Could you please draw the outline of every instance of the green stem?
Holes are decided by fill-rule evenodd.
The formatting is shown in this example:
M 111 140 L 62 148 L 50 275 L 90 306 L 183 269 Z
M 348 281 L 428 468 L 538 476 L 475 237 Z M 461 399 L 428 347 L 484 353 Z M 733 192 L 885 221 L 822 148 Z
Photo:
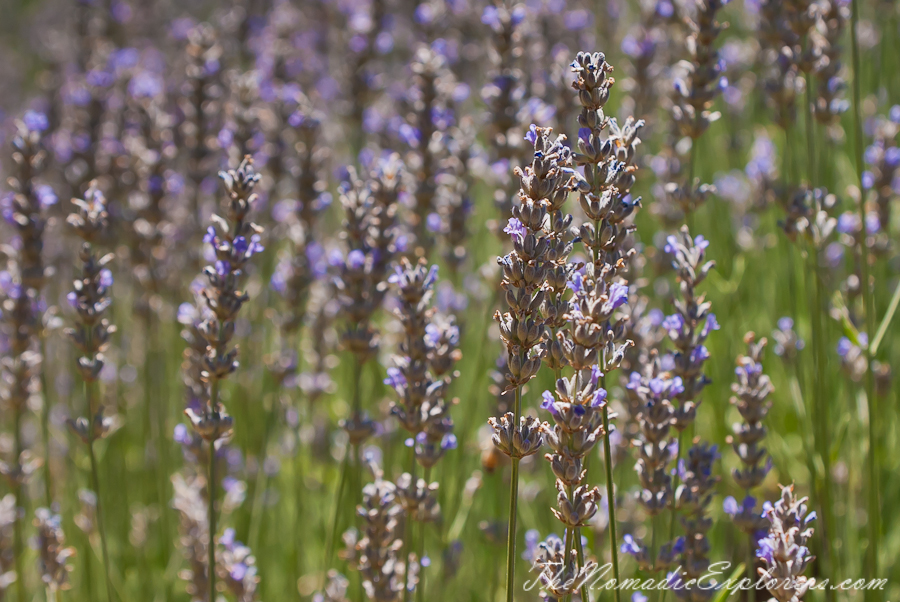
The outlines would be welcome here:
M 604 404 L 602 412 L 603 427 L 606 434 L 603 438 L 604 448 L 604 459 L 606 467 L 606 482 L 608 501 L 608 517 L 610 537 L 611 553 L 614 577 L 616 582 L 616 586 L 614 590 L 616 602 L 620 600 L 618 553 L 616 523 L 616 507 L 614 486 L 613 479 L 612 456 L 609 435 L 609 425 L 608 404 Z
M 326 543 L 325 565 L 323 569 L 323 581 L 322 588 L 323 590 L 327 577 L 327 573 L 332 564 L 335 543 L 336 541 L 343 495 L 348 475 L 350 451 L 346 449 L 341 465 L 338 489 L 335 496 L 334 509 L 332 517 L 332 521 L 328 539 Z
M 826 355 L 824 335 L 822 284 L 817 252 L 816 248 L 811 248 L 809 254 L 810 260 L 813 264 L 810 268 L 811 277 L 814 281 L 812 295 L 813 303 L 811 318 L 813 322 L 812 337 L 814 356 L 814 381 L 813 386 L 816 429 L 816 447 L 822 463 L 822 486 L 819 490 L 824 522 L 822 531 L 825 574 L 831 576 L 838 563 L 834 545 L 835 534 L 833 529 L 832 506 L 830 499 L 832 486 L 828 428 L 829 422 L 828 404 L 825 397 L 824 386 L 826 375 Z M 834 597 L 826 592 L 826 597 L 830 599 Z M 836 573 L 834 579 L 839 577 Z
M 692 138 L 688 161 L 688 166 L 687 189 L 689 209 L 685 213 L 685 223 L 688 227 L 689 231 L 693 231 L 694 227 L 694 221 L 693 216 L 695 208 L 693 204 L 694 181 L 695 159 L 697 140 Z
M 22 564 L 22 526 L 18 514 L 14 521 L 14 549 L 17 598 L 19 602 L 25 602 L 25 591 L 24 574 Z M 14 409 L 14 436 L 15 446 L 14 451 L 15 455 L 14 460 L 17 472 L 21 471 L 21 456 L 23 449 L 23 444 L 21 435 L 22 405 L 17 403 Z M 17 515 L 23 504 L 22 489 L 20 480 L 17 476 L 14 481 L 13 493 L 15 497 L 15 507 Z
M 838 580 L 838 575 L 833 573 L 839 564 L 834 545 L 835 533 L 833 528 L 832 507 L 830 502 L 831 486 L 831 476 L 828 425 L 828 404 L 825 397 L 826 361 L 823 298 L 821 274 L 819 264 L 819 248 L 812 244 L 808 248 L 808 259 L 811 263 L 809 272 L 813 281 L 811 297 L 813 305 L 810 309 L 814 362 L 813 395 L 814 418 L 817 432 L 815 444 L 822 463 L 822 486 L 819 491 L 824 524 L 821 531 L 823 542 L 823 561 L 826 575 Z M 810 187 L 816 186 L 817 178 L 815 166 L 814 122 L 812 112 L 812 77 L 808 74 L 806 92 L 805 115 L 807 150 L 807 168 Z M 826 599 L 832 600 L 834 596 L 833 591 L 826 589 Z M 807 278 L 807 289 L 810 286 Z
M 574 534 L 574 541 L 579 567 L 583 568 L 585 565 L 585 557 L 581 538 L 580 529 L 576 528 Z M 590 602 L 588 587 L 586 581 L 581 588 L 581 592 L 582 602 Z
M 678 467 L 682 455 L 683 431 L 679 431 L 677 451 L 675 462 L 675 471 L 673 479 L 672 491 L 673 497 L 671 504 L 671 517 L 668 541 L 671 542 L 674 537 L 677 515 L 677 511 L 675 505 L 675 496 L 679 484 Z M 664 587 L 660 589 L 660 602 L 665 601 L 668 588 Z
M 216 517 L 215 513 L 216 481 L 215 441 L 211 440 L 209 446 L 208 473 L 208 482 L 207 486 L 208 492 L 208 560 L 209 602 L 214 602 L 216 598 L 216 564 L 215 547 Z M 219 388 L 218 379 L 213 376 L 210 386 L 210 406 L 215 416 L 218 414 L 218 396 Z
M 88 404 L 88 448 L 91 466 L 92 486 L 96 495 L 96 509 L 97 527 L 100 535 L 103 566 L 108 602 L 114 602 L 109 571 L 109 559 L 107 541 L 101 505 L 101 496 L 96 457 L 94 447 L 94 418 L 99 409 L 95 410 L 94 404 L 93 383 L 85 382 L 85 388 Z
M 506 598 L 507 602 L 514 602 L 515 574 L 516 532 L 517 506 L 519 472 L 519 458 L 512 458 L 511 486 L 510 491 L 507 554 L 507 593 Z M 521 386 L 515 389 L 514 416 L 514 428 L 518 428 L 521 400 Z
M 48 509 L 52 507 L 50 447 L 49 421 L 50 403 L 48 395 L 48 390 L 45 365 L 47 361 L 45 337 L 41 336 L 39 341 L 42 365 L 40 373 L 41 390 L 43 395 L 43 404 L 41 416 L 41 429 L 44 451 L 44 486 L 45 504 Z
M 424 556 L 426 523 L 423 521 L 420 525 L 419 539 L 418 543 L 417 556 L 419 563 L 419 580 L 416 591 L 416 602 L 423 602 L 425 583 L 424 567 L 422 563 Z M 425 471 L 424 477 L 426 484 L 430 481 L 431 467 L 427 467 Z
M 562 569 L 565 570 L 566 566 L 568 565 L 570 553 L 573 548 L 573 541 L 575 538 L 575 529 L 567 526 L 565 529 L 565 546 L 563 558 L 563 565 Z M 564 602 L 571 602 L 572 597 L 571 592 L 564 597 Z M 571 500 L 571 487 L 569 487 L 567 492 Z
M 860 183 L 860 193 L 859 212 L 862 231 L 859 241 L 861 260 L 861 287 L 864 306 L 863 310 L 867 333 L 871 342 L 875 329 L 875 318 L 870 287 L 868 247 L 866 243 L 866 229 L 865 190 L 862 183 L 863 165 L 863 141 L 861 119 L 861 72 L 857 28 L 859 20 L 859 0 L 851 0 L 851 38 L 853 73 L 853 107 L 856 168 Z M 865 389 L 868 407 L 868 450 L 867 463 L 869 486 L 867 490 L 869 543 L 867 550 L 866 574 L 868 578 L 873 579 L 878 575 L 878 543 L 880 532 L 879 518 L 878 479 L 879 460 L 878 456 L 879 440 L 875 417 L 878 416 L 878 405 L 875 393 L 873 367 L 873 344 L 868 344 L 865 349 L 866 361 Z M 874 592 L 866 589 L 865 600 L 873 600 L 877 597 Z
M 408 602 L 409 598 L 409 567 L 411 566 L 410 557 L 413 551 L 411 543 L 413 527 L 412 528 L 413 518 L 407 515 L 404 527 L 403 556 L 405 565 L 403 597 L 404 602 Z M 415 489 L 417 481 L 416 471 L 415 446 L 413 445 L 410 449 L 409 472 L 411 479 L 412 487 Z

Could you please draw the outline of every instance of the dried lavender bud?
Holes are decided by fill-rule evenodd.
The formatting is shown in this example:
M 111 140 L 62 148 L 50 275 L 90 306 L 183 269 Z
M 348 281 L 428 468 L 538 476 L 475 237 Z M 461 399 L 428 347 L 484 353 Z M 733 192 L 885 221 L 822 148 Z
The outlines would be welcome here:
M 235 318 L 248 295 L 239 289 L 245 274 L 245 266 L 255 254 L 264 250 L 261 241 L 262 228 L 247 219 L 257 196 L 252 190 L 261 177 L 254 171 L 251 158 L 245 157 L 238 168 L 218 173 L 228 197 L 223 205 L 224 217 L 213 215 L 204 239 L 215 251 L 215 262 L 202 270 L 207 282 L 200 290 L 198 313 L 201 319 L 196 328 L 196 333 L 205 343 L 206 349 L 202 357 L 201 379 L 211 389 L 237 369 L 237 347 L 228 349 L 235 332 Z M 219 401 L 217 395 L 210 395 L 201 408 L 188 407 L 185 411 L 195 431 L 208 441 L 213 442 L 227 435 L 231 430 L 232 422 Z
M 759 486 L 771 468 L 771 461 L 761 444 L 766 432 L 763 422 L 771 406 L 771 402 L 767 398 L 774 389 L 768 376 L 762 373 L 761 357 L 767 341 L 764 337 L 758 342 L 754 342 L 754 333 L 748 333 L 744 339 L 748 346 L 748 355 L 739 357 L 735 371 L 737 382 L 732 385 L 733 396 L 730 401 L 739 411 L 744 423 L 734 425 L 735 439 L 732 446 L 745 468 L 734 469 L 733 476 L 739 487 L 746 490 Z M 760 464 L 766 459 L 765 465 Z
M 363 520 L 363 536 L 355 546 L 358 560 L 358 567 L 363 577 L 363 585 L 369 598 L 375 602 L 394 602 L 399 599 L 403 590 L 404 577 L 401 567 L 404 563 L 400 553 L 403 543 L 401 538 L 404 508 L 398 503 L 397 487 L 389 481 L 383 480 L 380 474 L 376 473 L 375 482 L 367 484 L 363 489 L 363 502 L 357 509 L 357 515 Z
M 562 539 L 551 533 L 545 541 L 540 543 L 534 559 L 535 566 L 541 569 L 540 580 L 542 589 L 553 598 L 560 600 L 577 593 L 589 580 L 593 578 L 598 567 L 595 562 L 589 561 L 582 567 L 578 566 L 576 550 L 567 544 L 567 539 Z
M 767 536 L 760 540 L 757 555 L 766 565 L 757 570 L 764 583 L 774 582 L 776 587 L 768 590 L 776 602 L 799 602 L 804 596 L 810 584 L 803 574 L 806 566 L 815 558 L 809 554 L 807 543 L 814 530 L 808 525 L 816 518 L 815 511 L 807 514 L 806 497 L 798 499 L 793 495 L 793 486 L 782 488 L 781 498 L 773 505 L 767 502 L 764 506 L 764 515 L 770 524 Z
M 511 458 L 522 458 L 537 453 L 543 444 L 543 433 L 548 423 L 542 423 L 533 417 L 520 416 L 518 425 L 515 424 L 515 417 L 511 411 L 498 418 L 493 417 L 489 418 L 488 423 L 494 431 L 491 440 L 495 448 Z
M 75 550 L 70 547 L 65 547 L 65 536 L 61 524 L 61 517 L 44 508 L 36 508 L 35 513 L 34 525 L 37 529 L 36 545 L 38 552 L 38 562 L 42 582 L 52 591 L 64 591 L 72 587 L 67 577 L 72 568 L 68 560 L 75 555 Z

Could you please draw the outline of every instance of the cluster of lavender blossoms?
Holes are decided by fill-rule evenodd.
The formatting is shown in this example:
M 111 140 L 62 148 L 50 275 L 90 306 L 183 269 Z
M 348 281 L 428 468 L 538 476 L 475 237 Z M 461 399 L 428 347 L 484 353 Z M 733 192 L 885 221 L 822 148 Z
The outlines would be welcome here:
M 742 466 L 733 470 L 732 475 L 736 484 L 747 493 L 740 505 L 733 497 L 726 498 L 723 503 L 724 511 L 731 516 L 738 528 L 749 536 L 754 546 L 758 533 L 765 528 L 765 524 L 756 507 L 756 500 L 751 494 L 751 490 L 760 486 L 772 467 L 772 462 L 762 444 L 766 431 L 763 423 L 773 403 L 768 398 L 774 389 L 768 376 L 763 373 L 761 360 L 767 341 L 764 337 L 757 342 L 753 333 L 748 333 L 744 339 L 748 347 L 748 354 L 738 357 L 735 370 L 736 382 L 732 384 L 733 395 L 730 401 L 738 410 L 744 422 L 733 425 L 734 436 L 732 446 Z
M 366 485 L 362 491 L 363 499 L 357 510 L 357 514 L 363 523 L 363 536 L 356 545 L 358 568 L 363 578 L 363 585 L 369 599 L 375 602 L 398 602 L 404 589 L 404 580 L 409 580 L 404 571 L 407 564 L 401 553 L 403 543 L 404 509 L 397 498 L 397 487 L 390 481 L 384 480 L 379 469 L 375 468 L 375 481 Z
M 378 334 L 372 323 L 372 316 L 381 306 L 388 288 L 387 278 L 390 267 L 396 255 L 405 249 L 405 239 L 400 238 L 397 222 L 397 213 L 403 188 L 404 166 L 398 154 L 391 154 L 379 160 L 367 181 L 360 180 L 353 169 L 348 169 L 348 178 L 340 187 L 340 200 L 345 215 L 342 236 L 348 249 L 347 256 L 337 262 L 334 281 L 346 325 L 341 335 L 341 345 L 351 353 L 359 369 L 373 358 L 378 348 Z M 376 425 L 363 409 L 358 379 L 354 379 L 354 388 L 351 416 L 340 424 L 348 435 L 351 444 L 356 448 L 375 432 Z
M 679 155 L 683 154 L 684 145 L 673 141 L 671 150 L 675 165 L 665 186 L 665 198 L 664 217 L 671 222 L 679 209 L 685 221 L 690 221 L 692 213 L 716 190 L 712 185 L 700 183 L 699 178 L 695 178 L 696 162 L 695 156 L 699 138 L 707 131 L 711 123 L 719 119 L 722 114 L 711 110 L 714 101 L 729 84 L 724 74 L 725 64 L 714 45 L 724 26 L 717 21 L 717 14 L 729 0 L 694 0 L 691 4 L 694 12 L 684 19 L 690 30 L 685 43 L 690 57 L 678 64 L 685 73 L 676 76 L 670 112 L 677 131 L 680 135 L 689 139 L 689 155 L 686 159 L 688 173 L 681 176 L 682 167 Z
M 799 602 L 804 596 L 811 583 L 803 573 L 814 557 L 810 555 L 807 544 L 813 533 L 810 523 L 816 519 L 816 512 L 807 513 L 806 498 L 795 498 L 792 486 L 782 488 L 781 497 L 775 504 L 765 503 L 763 515 L 769 524 L 767 535 L 760 540 L 757 556 L 764 564 L 758 572 L 775 602 Z

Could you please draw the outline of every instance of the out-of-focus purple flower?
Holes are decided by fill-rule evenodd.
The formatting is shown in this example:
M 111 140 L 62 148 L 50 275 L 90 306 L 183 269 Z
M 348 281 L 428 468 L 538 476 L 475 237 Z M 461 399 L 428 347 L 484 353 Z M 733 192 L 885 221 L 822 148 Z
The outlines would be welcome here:
M 49 128 L 49 121 L 47 117 L 44 113 L 30 110 L 23 115 L 23 122 L 28 130 L 34 132 L 43 132 Z
M 443 438 L 441 442 L 441 449 L 445 451 L 456 449 L 458 445 L 457 437 L 452 433 L 447 433 Z
M 398 136 L 403 142 L 411 147 L 416 148 L 419 146 L 421 139 L 421 130 L 403 122 L 398 129 Z
M 364 267 L 366 259 L 365 255 L 362 250 L 354 249 L 349 252 L 347 256 L 346 263 L 349 268 L 353 270 L 358 270 Z
M 99 282 L 102 287 L 109 288 L 113 286 L 113 277 L 112 272 L 108 269 L 104 269 L 100 271 L 100 275 Z
M 893 105 L 889 112 L 889 120 L 895 123 L 900 123 L 900 105 Z
M 197 316 L 197 310 L 190 302 L 184 302 L 179 305 L 177 313 L 177 321 L 183 325 L 191 325 Z
M 387 378 L 385 378 L 383 382 L 398 391 L 405 387 L 407 383 L 406 379 L 402 372 L 397 368 L 393 367 L 389 367 L 387 370 Z
M 591 26 L 593 22 L 593 14 L 586 10 L 582 9 L 578 9 L 567 12 L 563 17 L 563 23 L 566 29 L 573 31 L 579 31 L 587 28 Z
M 641 548 L 630 534 L 625 534 L 623 538 L 624 542 L 621 546 L 620 551 L 625 554 L 636 556 L 640 554 L 642 550 Z
M 442 222 L 441 217 L 438 213 L 434 212 L 428 215 L 426 219 L 426 226 L 429 231 L 435 233 L 441 232 L 442 228 Z
M 218 260 L 215 264 L 216 273 L 220 276 L 224 277 L 231 272 L 231 264 L 226 260 Z
M 853 347 L 852 342 L 846 337 L 842 337 L 839 341 L 837 345 L 837 352 L 840 357 L 845 357 Z
M 826 264 L 832 268 L 836 268 L 840 266 L 844 257 L 844 247 L 841 243 L 833 242 L 826 247 L 824 254 Z
M 489 5 L 485 7 L 481 17 L 482 23 L 494 29 L 499 29 L 501 26 L 500 18 L 498 9 L 494 5 Z
M 58 198 L 50 185 L 38 185 L 35 190 L 41 208 L 45 209 L 58 203 Z

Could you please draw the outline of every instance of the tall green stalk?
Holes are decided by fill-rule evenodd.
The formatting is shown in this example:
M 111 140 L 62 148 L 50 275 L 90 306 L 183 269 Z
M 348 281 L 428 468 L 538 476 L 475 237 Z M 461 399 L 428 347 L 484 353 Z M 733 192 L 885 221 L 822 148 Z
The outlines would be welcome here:
M 838 567 L 839 563 L 834 542 L 834 531 L 833 510 L 830 500 L 832 484 L 830 460 L 828 406 L 824 385 L 827 377 L 826 370 L 827 358 L 825 348 L 824 331 L 825 327 L 821 271 L 819 263 L 819 249 L 816 242 L 812 242 L 807 249 L 810 277 L 806 279 L 807 297 L 812 300 L 812 305 L 809 309 L 812 329 L 812 337 L 814 360 L 813 395 L 814 420 L 816 426 L 815 447 L 822 463 L 822 486 L 819 490 L 824 526 L 820 531 L 822 535 L 825 572 L 829 578 L 838 579 L 838 574 L 834 572 Z M 808 171 L 807 175 L 812 188 L 816 184 L 815 153 L 814 133 L 815 129 L 812 113 L 812 85 L 811 76 L 807 76 L 806 89 L 805 116 Z M 834 600 L 834 592 L 830 589 L 826 589 L 826 600 Z
M 211 440 L 209 447 L 208 478 L 207 488 L 208 492 L 208 560 L 209 602 L 214 602 L 216 598 L 216 569 L 215 542 L 216 523 L 215 506 L 216 490 L 217 492 L 216 481 L 215 440 Z M 210 406 L 216 416 L 218 413 L 218 396 L 219 388 L 218 379 L 213 375 L 210 386 Z
M 604 457 L 606 468 L 606 484 L 608 500 L 608 517 L 610 537 L 611 553 L 614 577 L 616 581 L 616 586 L 614 590 L 615 601 L 619 602 L 620 597 L 619 582 L 619 571 L 617 537 L 616 524 L 615 495 L 613 479 L 612 458 L 611 447 L 609 435 L 609 425 L 608 404 L 603 406 L 602 416 L 603 426 L 606 434 L 603 438 L 604 448 Z
M 422 561 L 424 557 L 426 523 L 423 521 L 420 525 L 419 539 L 416 553 L 419 563 L 419 572 L 418 577 L 419 579 L 416 590 L 416 602 L 423 602 L 424 598 L 424 585 L 425 585 Z M 424 477 L 426 484 L 430 481 L 431 467 L 427 467 L 424 472 Z
M 50 438 L 49 421 L 50 403 L 48 395 L 48 386 L 45 367 L 47 359 L 46 339 L 42 332 L 39 341 L 42 365 L 40 372 L 41 391 L 43 396 L 43 403 L 41 415 L 41 429 L 42 441 L 44 449 L 44 464 L 43 468 L 44 476 L 44 488 L 45 504 L 47 508 L 51 508 L 52 502 L 50 448 Z
M 409 598 L 409 590 L 408 586 L 409 578 L 410 556 L 412 552 L 412 546 L 411 541 L 413 532 L 412 521 L 411 517 L 407 516 L 404 524 L 403 555 L 405 570 L 404 577 L 403 598 L 403 602 L 408 602 Z M 411 477 L 412 488 L 415 488 L 417 481 L 416 471 L 415 446 L 410 447 L 409 473 Z
M 507 594 L 506 598 L 507 602 L 514 602 L 515 570 L 516 540 L 517 502 L 518 495 L 519 467 L 520 459 L 514 457 L 510 459 L 512 464 L 509 509 L 507 551 Z M 517 427 L 519 423 L 521 400 L 521 386 L 517 386 L 515 392 L 513 425 Z
M 101 541 L 101 549 L 108 602 L 114 601 L 109 570 L 109 558 L 106 534 L 101 506 L 101 496 L 96 457 L 94 447 L 95 438 L 93 425 L 96 414 L 93 391 L 93 383 L 89 381 L 85 383 L 85 392 L 87 400 L 89 425 L 87 430 L 88 434 L 88 448 L 91 466 L 91 472 L 92 486 L 96 494 L 96 510 L 97 526 Z
M 16 589 L 18 602 L 25 602 L 25 591 L 24 574 L 22 566 L 22 528 L 21 521 L 17 515 L 14 520 L 14 538 L 13 547 L 16 578 Z M 21 434 L 22 407 L 17 402 L 14 409 L 14 450 L 16 467 L 20 466 L 21 456 L 23 449 L 23 444 Z M 20 482 L 18 478 L 14 482 L 13 492 L 15 500 L 15 508 L 17 514 L 22 504 L 22 488 Z
M 878 543 L 880 532 L 879 520 L 878 481 L 878 471 L 879 467 L 878 450 L 879 441 L 875 417 L 878 416 L 878 407 L 874 384 L 872 343 L 875 330 L 875 318 L 870 287 L 869 264 L 869 252 L 867 243 L 865 200 L 865 189 L 862 182 L 863 172 L 863 141 L 861 119 L 861 72 L 857 28 L 859 20 L 859 0 L 851 0 L 851 39 L 853 74 L 854 153 L 860 188 L 859 216 L 862 231 L 859 240 L 861 263 L 861 285 L 863 301 L 863 311 L 867 334 L 870 338 L 870 343 L 864 347 L 866 358 L 865 388 L 868 407 L 868 449 L 867 464 L 869 484 L 867 492 L 869 544 L 867 548 L 866 576 L 871 579 L 878 575 Z M 874 591 L 867 589 L 865 597 L 866 601 L 875 599 Z

